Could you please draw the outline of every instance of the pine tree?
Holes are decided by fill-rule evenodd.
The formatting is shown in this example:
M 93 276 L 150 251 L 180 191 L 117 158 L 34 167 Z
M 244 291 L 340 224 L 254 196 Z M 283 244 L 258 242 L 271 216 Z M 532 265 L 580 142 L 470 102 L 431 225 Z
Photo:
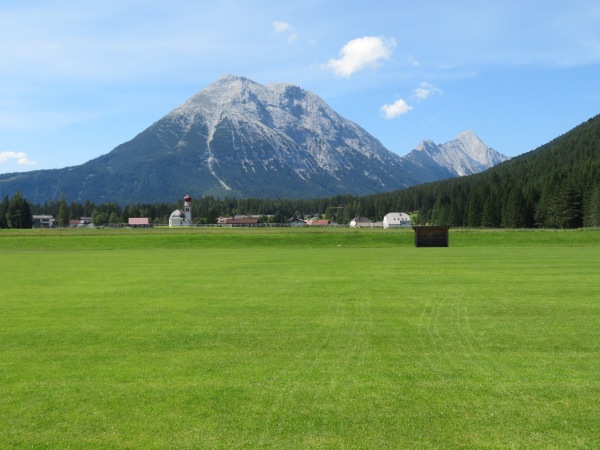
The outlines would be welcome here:
M 501 223 L 501 217 L 500 208 L 497 201 L 497 197 L 491 193 L 484 203 L 482 214 L 482 219 L 481 226 L 489 228 L 496 228 L 500 227 Z
M 30 206 L 26 199 L 24 199 L 22 204 L 21 215 L 21 228 L 33 228 L 33 219 L 31 211 Z
M 466 225 L 469 227 L 477 227 L 481 226 L 481 224 L 483 205 L 482 198 L 479 190 L 475 188 L 471 193 L 468 200 Z
M 78 219 L 81 217 L 85 216 L 84 212 L 82 211 L 84 210 L 83 206 L 75 202 L 72 202 L 69 207 L 69 218 L 72 219 Z
M 28 202 L 24 198 L 20 192 L 16 192 L 9 204 L 6 217 L 9 228 L 32 228 L 33 220 Z
M 517 187 L 511 191 L 502 216 L 502 225 L 506 228 L 525 228 L 527 221 L 527 208 L 524 196 L 521 191 L 520 187 Z
M 0 229 L 4 229 L 8 228 L 8 224 L 7 215 L 10 202 L 8 195 L 6 195 L 0 204 Z
M 59 227 L 67 227 L 69 223 L 69 211 L 64 194 L 61 198 L 60 203 L 57 220 L 58 222 Z
M 596 185 L 592 191 L 588 201 L 585 206 L 586 206 L 585 226 L 592 227 L 600 227 L 600 185 Z

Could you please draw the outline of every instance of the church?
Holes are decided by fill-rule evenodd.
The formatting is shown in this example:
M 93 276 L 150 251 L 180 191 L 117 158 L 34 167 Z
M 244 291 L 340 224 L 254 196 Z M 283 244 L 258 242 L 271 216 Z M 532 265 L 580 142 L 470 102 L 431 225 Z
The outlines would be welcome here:
M 192 199 L 188 193 L 184 198 L 184 205 L 183 212 L 178 209 L 172 212 L 169 218 L 169 227 L 182 226 L 190 226 L 194 223 L 192 222 L 191 203 Z

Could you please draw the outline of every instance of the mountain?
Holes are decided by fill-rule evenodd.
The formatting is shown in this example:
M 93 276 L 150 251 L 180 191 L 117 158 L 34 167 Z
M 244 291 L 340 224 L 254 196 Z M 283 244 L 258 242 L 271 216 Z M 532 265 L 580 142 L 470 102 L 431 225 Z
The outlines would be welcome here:
M 19 189 L 30 202 L 40 203 L 63 196 L 69 201 L 83 201 L 131 203 L 170 202 L 187 193 L 197 196 L 280 198 L 315 198 L 341 194 L 362 195 L 389 191 L 461 174 L 449 161 L 461 161 L 460 170 L 465 170 L 470 139 L 479 145 L 480 141 L 471 135 L 455 146 L 460 155 L 451 155 L 454 150 L 420 151 L 420 158 L 403 158 L 390 151 L 358 125 L 340 116 L 317 95 L 287 83 L 262 85 L 242 77 L 227 75 L 201 91 L 129 141 L 117 147 L 109 153 L 81 165 L 62 169 L 0 175 L 0 194 L 12 194 Z
M 484 142 L 473 132 L 469 130 L 461 133 L 452 141 L 439 145 L 431 141 L 422 141 L 415 149 L 405 156 L 405 159 L 420 167 L 433 177 L 440 179 L 469 175 L 483 171 L 509 159 L 509 158 L 493 149 L 486 146 Z

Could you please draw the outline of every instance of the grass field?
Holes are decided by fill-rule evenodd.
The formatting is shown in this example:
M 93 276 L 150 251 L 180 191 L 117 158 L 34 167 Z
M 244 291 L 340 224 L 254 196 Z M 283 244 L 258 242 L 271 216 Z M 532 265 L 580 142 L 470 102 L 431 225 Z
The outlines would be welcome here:
M 449 248 L 415 249 L 412 230 L 177 230 L 55 230 L 1 231 L 0 245 L 0 448 L 500 448 L 600 448 L 600 230 L 556 231 L 505 231 L 451 230 Z

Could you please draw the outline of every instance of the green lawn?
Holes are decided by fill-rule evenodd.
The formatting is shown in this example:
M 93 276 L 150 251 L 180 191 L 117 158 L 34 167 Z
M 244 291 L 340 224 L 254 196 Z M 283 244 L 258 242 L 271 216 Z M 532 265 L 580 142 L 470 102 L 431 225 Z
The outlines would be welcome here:
M 528 448 L 599 448 L 600 439 L 600 229 L 569 232 L 451 230 L 450 249 L 415 249 L 411 231 L 350 230 L 91 230 L 0 232 L 0 448 Z

